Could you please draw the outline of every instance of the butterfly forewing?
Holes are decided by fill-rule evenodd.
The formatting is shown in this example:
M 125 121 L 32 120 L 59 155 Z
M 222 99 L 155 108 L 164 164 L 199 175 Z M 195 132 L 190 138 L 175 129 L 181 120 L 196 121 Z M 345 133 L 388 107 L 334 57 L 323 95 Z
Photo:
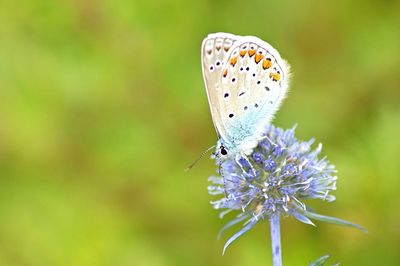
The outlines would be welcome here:
M 225 138 L 224 124 L 221 115 L 221 108 L 224 108 L 218 102 L 220 87 L 219 89 L 221 78 L 224 74 L 222 71 L 232 50 L 240 43 L 240 37 L 230 34 L 218 33 L 216 34 L 211 34 L 203 40 L 202 49 L 202 67 L 204 80 L 214 125 L 220 137 Z

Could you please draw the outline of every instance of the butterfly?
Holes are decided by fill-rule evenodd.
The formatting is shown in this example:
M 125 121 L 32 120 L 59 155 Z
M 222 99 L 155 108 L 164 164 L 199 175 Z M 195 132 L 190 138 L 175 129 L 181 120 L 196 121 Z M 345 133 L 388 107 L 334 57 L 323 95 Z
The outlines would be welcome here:
M 213 122 L 219 138 L 216 148 L 216 155 L 221 158 L 239 158 L 250 154 L 262 138 L 263 131 L 270 122 L 288 92 L 289 74 L 289 66 L 276 50 L 268 43 L 254 36 L 242 36 L 226 33 L 209 34 L 203 41 L 201 51 L 202 71 Z

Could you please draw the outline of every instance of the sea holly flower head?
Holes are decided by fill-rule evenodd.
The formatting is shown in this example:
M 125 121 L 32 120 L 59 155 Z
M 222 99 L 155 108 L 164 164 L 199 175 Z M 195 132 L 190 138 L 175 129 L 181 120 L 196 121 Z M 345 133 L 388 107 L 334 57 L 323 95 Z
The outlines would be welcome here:
M 357 225 L 338 219 L 317 214 L 309 211 L 304 201 L 310 199 L 318 199 L 330 202 L 336 200 L 331 191 L 336 189 L 337 176 L 335 168 L 325 157 L 320 158 L 322 146 L 320 143 L 315 149 L 312 149 L 313 139 L 309 141 L 298 141 L 295 136 L 295 127 L 285 130 L 270 125 L 266 128 L 265 132 L 258 145 L 249 156 L 243 156 L 222 161 L 217 157 L 218 174 L 209 178 L 211 184 L 208 188 L 209 194 L 223 197 L 211 203 L 214 208 L 221 210 L 221 218 L 225 214 L 232 211 L 238 211 L 238 215 L 224 227 L 222 231 L 237 223 L 244 222 L 242 229 L 230 238 L 225 245 L 224 249 L 237 238 L 253 227 L 259 221 L 270 218 L 275 215 L 291 216 L 304 223 L 313 224 L 310 218 L 340 224 L 358 227 Z

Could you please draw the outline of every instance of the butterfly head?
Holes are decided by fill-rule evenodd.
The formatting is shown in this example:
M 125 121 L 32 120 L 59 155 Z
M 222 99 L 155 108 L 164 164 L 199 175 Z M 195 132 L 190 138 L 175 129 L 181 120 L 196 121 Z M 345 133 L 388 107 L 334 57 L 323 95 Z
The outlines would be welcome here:
M 240 154 L 248 156 L 252 153 L 254 149 L 263 138 L 260 133 L 256 132 L 252 136 L 244 137 L 239 140 L 233 141 L 229 141 L 222 138 L 219 138 L 218 142 L 217 142 L 215 155 L 223 160 L 235 158 L 237 154 Z
M 223 139 L 220 139 L 217 144 L 216 149 L 215 155 L 222 161 L 225 161 L 230 159 L 235 158 L 235 154 L 238 152 L 236 148 L 228 142 L 224 142 Z
M 229 155 L 228 154 L 228 151 L 226 149 L 222 144 L 220 147 L 220 155 L 225 156 Z
M 215 153 L 216 157 L 223 161 L 231 157 L 231 149 L 220 139 L 217 144 Z

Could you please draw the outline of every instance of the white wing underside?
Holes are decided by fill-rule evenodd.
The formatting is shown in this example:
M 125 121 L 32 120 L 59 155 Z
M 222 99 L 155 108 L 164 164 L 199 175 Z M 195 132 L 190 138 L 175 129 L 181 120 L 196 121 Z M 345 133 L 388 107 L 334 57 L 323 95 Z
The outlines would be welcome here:
M 238 36 L 226 33 L 215 33 L 208 36 L 204 39 L 201 51 L 203 75 L 213 121 L 221 142 L 229 150 L 236 152 L 240 151 L 247 154 L 256 146 L 264 128 L 271 120 L 287 93 L 289 76 L 289 67 L 276 50 L 269 44 L 255 37 L 249 36 Z

